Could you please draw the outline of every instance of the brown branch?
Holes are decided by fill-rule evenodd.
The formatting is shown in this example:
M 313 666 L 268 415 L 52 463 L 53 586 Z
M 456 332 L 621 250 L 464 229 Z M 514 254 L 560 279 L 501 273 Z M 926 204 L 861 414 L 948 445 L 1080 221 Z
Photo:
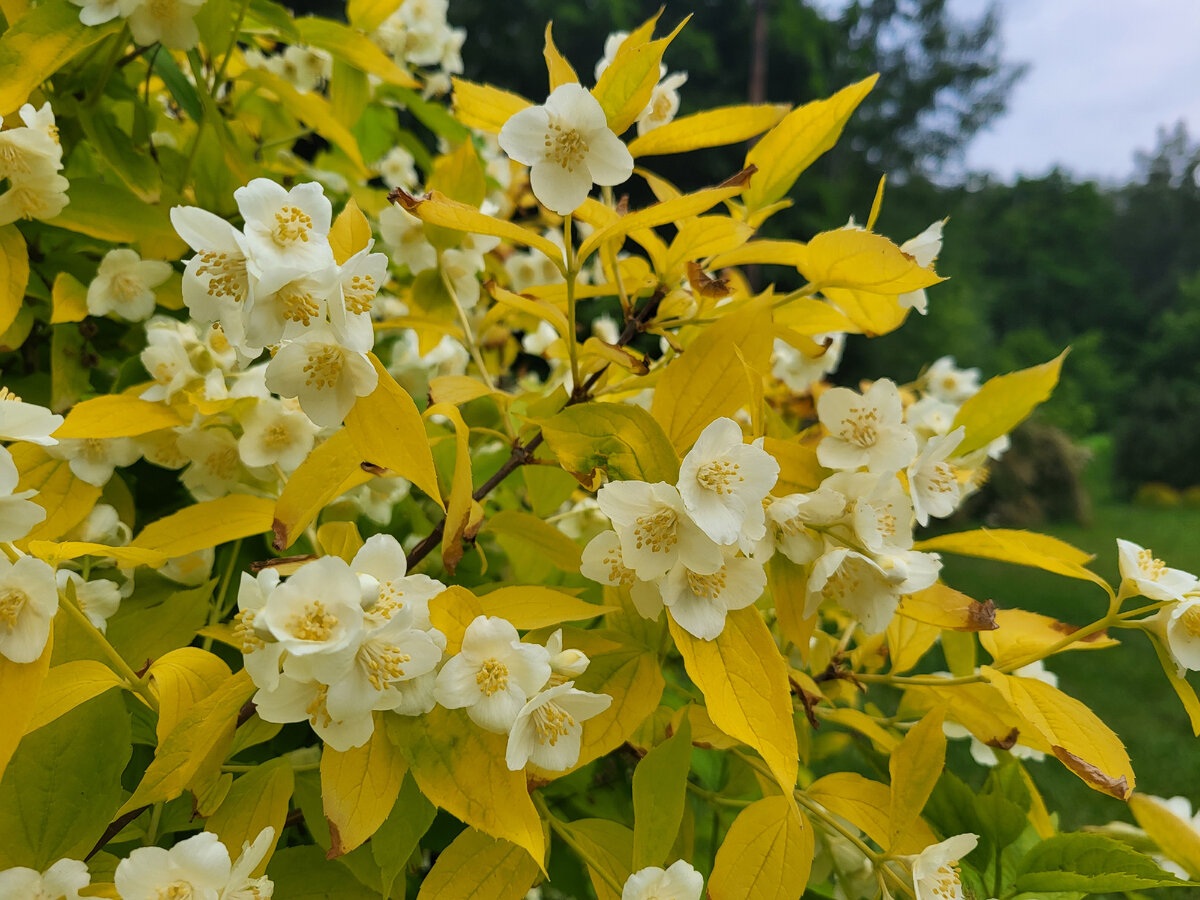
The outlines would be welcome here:
M 94 855 L 100 851 L 122 830 L 142 814 L 151 808 L 147 805 L 133 810 L 119 817 L 108 826 L 95 845 L 84 858 L 84 861 L 90 860 Z

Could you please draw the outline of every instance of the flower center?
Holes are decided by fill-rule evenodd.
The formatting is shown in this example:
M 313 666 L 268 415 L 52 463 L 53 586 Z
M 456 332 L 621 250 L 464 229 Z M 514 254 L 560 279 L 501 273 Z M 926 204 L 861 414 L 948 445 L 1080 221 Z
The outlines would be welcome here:
M 545 140 L 546 158 L 553 161 L 571 173 L 582 164 L 590 149 L 588 143 L 578 129 L 565 127 L 561 122 L 551 121 Z
M 201 264 L 196 270 L 197 277 L 207 278 L 207 292 L 212 298 L 230 297 L 237 303 L 245 297 L 248 287 L 245 258 L 241 256 L 231 256 L 222 252 L 204 250 L 198 253 Z
M 10 401 L 15 402 L 21 402 L 21 398 L 12 392 L 6 387 L 0 387 L 0 402 Z
M 19 588 L 8 587 L 0 590 L 0 626 L 10 633 L 14 630 L 21 612 L 29 599 L 28 595 Z
M 271 232 L 272 240 L 281 248 L 285 248 L 297 242 L 303 243 L 309 241 L 309 234 L 313 226 L 311 217 L 295 206 L 285 206 L 275 213 L 275 225 Z
M 321 601 L 315 600 L 306 606 L 303 613 L 293 617 L 290 626 L 293 636 L 300 640 L 311 641 L 327 641 L 338 623 L 338 619 L 326 609 Z
M 632 585 L 637 579 L 634 571 L 625 566 L 619 547 L 605 555 L 601 562 L 602 567 L 607 567 L 609 583 L 613 585 Z
M 373 277 L 369 275 L 354 275 L 348 286 L 344 286 L 343 290 L 345 307 L 347 311 L 353 314 L 360 314 L 369 312 L 378 289 Z
M 660 507 L 656 512 L 636 518 L 634 533 L 637 550 L 647 546 L 652 553 L 666 552 L 673 548 L 678 541 L 677 524 L 678 516 L 675 510 L 668 507 Z
M 706 575 L 701 575 L 688 570 L 687 577 L 689 588 L 695 596 L 710 600 L 718 599 L 726 586 L 726 567 L 722 566 L 718 572 Z
M 359 650 L 359 659 L 367 673 L 367 677 L 374 690 L 383 691 L 389 682 L 399 680 L 405 676 L 403 665 L 411 660 L 411 656 L 400 651 L 398 647 L 378 640 L 365 642 Z
M 927 476 L 926 485 L 928 491 L 936 493 L 949 493 L 957 487 L 957 480 L 954 466 L 945 462 L 939 462 L 933 467 L 933 471 Z
M 1181 614 L 1180 619 L 1185 629 L 1190 636 L 1194 638 L 1200 639 L 1200 605 L 1193 605 Z
M 842 438 L 864 449 L 872 446 L 878 441 L 878 411 L 872 408 L 850 408 L 849 417 L 842 420 Z
M 327 703 L 328 685 L 319 685 L 316 694 L 305 710 L 309 721 L 315 727 L 320 720 L 323 727 L 328 727 L 332 724 L 333 720 L 327 709 Z
M 235 448 L 226 446 L 210 453 L 204 463 L 214 477 L 225 480 L 232 480 L 237 471 L 238 463 L 238 453 Z
M 297 286 L 288 284 L 281 288 L 277 294 L 278 301 L 282 306 L 282 315 L 285 320 L 296 322 L 306 327 L 310 325 L 312 319 L 318 317 L 320 313 L 320 307 L 311 293 Z
M 118 300 L 124 303 L 129 303 L 139 296 L 146 288 L 137 277 L 130 273 L 121 273 L 112 279 L 112 289 Z
M 1162 560 L 1154 558 L 1152 551 L 1148 549 L 1142 549 L 1138 555 L 1138 567 L 1142 576 L 1152 581 L 1158 581 L 1165 573 L 1166 567 Z
M 744 481 L 744 477 L 739 475 L 739 464 L 724 460 L 716 460 L 704 464 L 698 469 L 696 477 L 698 482 L 705 488 L 713 491 L 720 495 L 733 492 L 731 485 Z
M 380 583 L 380 592 L 379 597 L 371 611 L 388 620 L 397 612 L 404 608 L 404 603 L 402 599 L 404 592 L 396 586 L 394 581 L 387 580 Z
M 265 646 L 265 641 L 255 632 L 254 623 L 256 616 L 256 612 L 252 610 L 241 610 L 234 616 L 234 639 L 240 646 L 243 653 L 248 654 Z
M 159 888 L 157 892 L 157 896 L 156 900 L 192 900 L 194 893 L 192 885 L 184 881 L 175 881 L 165 887 Z
M 826 600 L 837 602 L 842 598 L 855 593 L 861 585 L 861 579 L 857 577 L 849 566 L 844 564 L 831 574 L 822 590 L 822 595 Z
M 494 658 L 488 658 L 483 663 L 476 676 L 476 681 L 482 693 L 489 697 L 498 691 L 507 689 L 509 670 L 505 664 Z
M 551 702 L 538 707 L 531 716 L 533 722 L 535 734 L 539 744 L 555 746 L 560 738 L 567 736 L 570 729 L 576 725 L 575 721 L 572 716 L 555 703 Z
M 306 385 L 320 390 L 332 388 L 341 376 L 344 361 L 341 349 L 333 345 L 324 345 L 318 353 L 309 356 L 308 363 L 303 367 L 303 371 L 307 374 Z
M 932 879 L 932 895 L 940 900 L 957 900 L 962 897 L 962 890 L 957 868 L 956 861 L 941 866 L 934 875 Z
M 290 433 L 286 426 L 282 424 L 277 423 L 268 427 L 265 432 L 263 438 L 264 445 L 269 449 L 276 450 L 280 449 L 286 446 L 290 443 L 291 437 Z

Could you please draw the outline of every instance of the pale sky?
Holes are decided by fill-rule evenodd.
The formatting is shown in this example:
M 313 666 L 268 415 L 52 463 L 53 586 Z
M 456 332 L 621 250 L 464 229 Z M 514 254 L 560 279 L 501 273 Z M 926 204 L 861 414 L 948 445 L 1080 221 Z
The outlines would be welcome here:
M 1186 120 L 1192 137 L 1200 139 L 1200 0 L 1001 0 L 1001 28 L 1006 59 L 1031 63 L 1029 71 L 1012 92 L 1008 112 L 975 138 L 966 153 L 969 169 L 993 172 L 1007 179 L 1016 174 L 1044 175 L 1056 162 L 1078 175 L 1121 181 L 1132 172 L 1134 151 L 1154 147 L 1157 126 Z M 951 0 L 951 7 L 968 16 L 987 6 L 985 0 Z

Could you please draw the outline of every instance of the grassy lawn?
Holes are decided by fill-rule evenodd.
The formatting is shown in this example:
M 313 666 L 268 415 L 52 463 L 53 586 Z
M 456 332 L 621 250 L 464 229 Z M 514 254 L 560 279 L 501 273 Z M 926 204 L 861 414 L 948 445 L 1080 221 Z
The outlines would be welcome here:
M 1060 688 L 1090 706 L 1125 742 L 1137 775 L 1137 791 L 1164 796 L 1183 795 L 1200 806 L 1200 741 L 1193 737 L 1185 711 L 1163 674 L 1148 640 L 1138 632 L 1117 632 L 1122 645 L 1108 650 L 1069 652 L 1054 658 L 1049 667 L 1060 676 Z M 1091 526 L 1057 525 L 1040 529 L 1097 555 L 1092 567 L 1115 586 L 1118 576 L 1115 538 L 1122 537 L 1153 549 L 1168 565 L 1194 572 L 1200 569 L 1200 509 L 1146 509 L 1100 499 Z M 1103 616 L 1107 599 L 1097 586 L 1031 569 L 946 555 L 943 575 L 947 583 L 978 599 L 993 599 L 998 607 L 1017 606 L 1049 615 L 1079 626 Z M 1060 811 L 1066 829 L 1118 819 L 1132 821 L 1124 804 L 1093 791 L 1053 759 L 1029 766 L 1051 809 Z M 1192 684 L 1200 688 L 1200 672 Z

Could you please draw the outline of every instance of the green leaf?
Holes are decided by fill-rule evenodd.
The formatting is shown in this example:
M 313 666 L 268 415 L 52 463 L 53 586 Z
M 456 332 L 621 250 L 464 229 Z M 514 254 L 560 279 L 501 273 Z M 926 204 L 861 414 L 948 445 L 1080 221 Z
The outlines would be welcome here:
M 581 549 L 578 544 L 557 528 L 535 515 L 518 510 L 502 510 L 489 518 L 480 533 L 493 532 L 509 555 L 513 556 L 512 546 L 518 552 L 522 549 L 533 552 L 539 561 L 544 560 L 566 573 L 579 572 Z M 529 581 L 538 580 L 522 568 L 522 578 Z
M 599 900 L 620 900 L 599 872 L 606 872 L 617 884 L 623 884 L 633 872 L 632 857 L 633 833 L 625 826 L 607 819 L 589 818 L 560 824 L 562 828 L 587 856 L 587 868 Z
M 691 759 L 691 734 L 690 719 L 683 717 L 675 734 L 649 752 L 636 766 L 633 778 L 634 828 L 633 867 L 635 871 L 648 866 L 662 866 L 674 842 L 683 817 L 687 780 Z
M 679 458 L 659 423 L 647 412 L 639 407 L 606 403 L 587 403 L 566 408 L 542 424 L 542 432 L 563 467 L 581 480 L 593 481 L 598 469 L 604 470 L 610 480 L 636 480 L 675 483 L 678 477 Z
M 193 122 L 199 122 L 203 116 L 201 103 L 195 87 L 184 75 L 170 52 L 160 49 L 153 57 L 153 71 L 162 80 L 175 101 Z
M 158 200 L 161 188 L 158 166 L 150 156 L 135 146 L 130 136 L 121 130 L 113 116 L 100 107 L 80 105 L 79 110 L 79 121 L 92 148 L 112 169 L 123 182 L 140 197 L 149 203 Z
M 130 721 L 121 694 L 110 692 L 86 702 L 24 738 L 10 762 L 0 785 L 0 869 L 23 865 L 41 872 L 62 857 L 81 859 L 95 845 L 120 806 L 122 793 L 120 777 L 130 757 Z
M 207 619 L 209 598 L 212 594 L 213 582 L 195 588 L 172 593 L 159 602 L 139 608 L 131 605 L 127 611 L 122 608 L 109 622 L 107 636 L 123 657 L 137 669 L 178 647 L 188 644 Z
M 289 43 L 301 43 L 302 39 L 299 31 L 296 26 L 288 9 L 280 4 L 267 0 L 250 0 L 246 22 L 244 22 L 243 31 L 249 30 L 255 20 L 271 29 L 274 33 Z
M 236 858 L 244 843 L 253 842 L 264 827 L 274 827 L 274 840 L 263 861 L 255 871 L 261 873 L 282 835 L 294 783 L 293 771 L 289 760 L 276 758 L 255 767 L 235 780 L 221 804 L 205 823 L 205 830 L 215 833 L 229 850 L 231 857 Z
M 437 810 L 421 793 L 415 781 L 410 775 L 406 775 L 398 797 L 389 816 L 373 835 L 369 844 L 373 856 L 381 871 L 381 893 L 388 896 L 397 877 L 404 872 L 411 856 L 436 816 Z
M 344 864 L 336 860 L 327 860 L 321 848 L 313 845 L 283 848 L 273 856 L 267 874 L 274 883 L 276 896 L 290 900 L 379 900 L 379 893 L 361 884 Z
M 1164 871 L 1150 858 L 1113 839 L 1098 834 L 1070 833 L 1056 835 L 1034 846 L 1020 861 L 1015 887 L 1017 891 L 1042 893 L 1072 891 L 1088 893 L 1113 893 L 1168 886 L 1187 886 L 1195 883 L 1181 880 Z
M 404 106 L 420 123 L 440 137 L 444 137 L 454 143 L 470 138 L 470 131 L 462 124 L 447 112 L 444 106 L 424 100 L 417 92 L 411 89 L 397 86 L 384 86 L 381 90 L 385 96 L 389 95 L 401 102 Z

